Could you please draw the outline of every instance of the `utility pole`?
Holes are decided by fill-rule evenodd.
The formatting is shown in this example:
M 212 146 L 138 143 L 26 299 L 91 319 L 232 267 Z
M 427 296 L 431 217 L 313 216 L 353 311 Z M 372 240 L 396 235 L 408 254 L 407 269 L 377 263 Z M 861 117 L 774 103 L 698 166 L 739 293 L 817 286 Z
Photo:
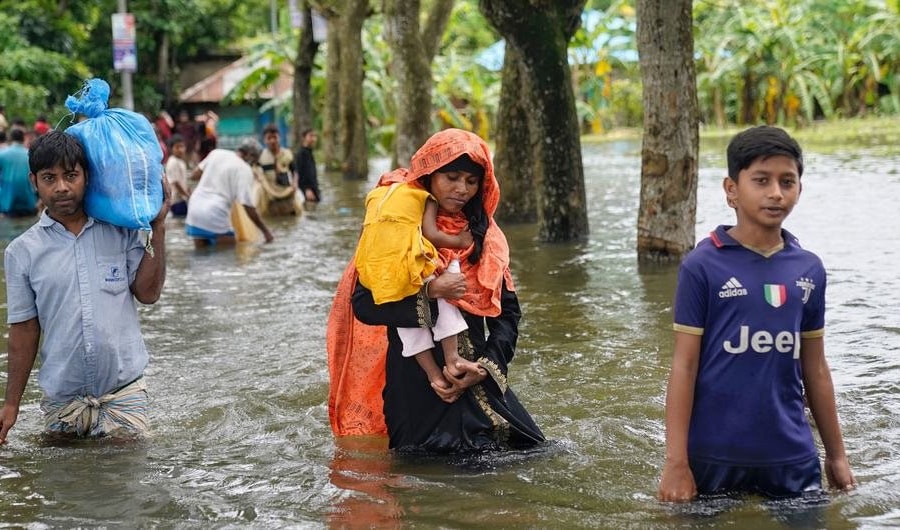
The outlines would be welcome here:
M 277 4 L 277 0 L 270 0 L 270 23 L 271 29 L 273 36 L 277 36 L 278 30 Z
M 123 69 L 121 72 L 122 96 L 122 107 L 129 110 L 134 110 L 132 75 L 131 71 L 127 69 Z M 127 0 L 118 0 L 118 12 L 123 14 L 127 13 Z
M 278 23 L 277 0 L 270 0 L 270 20 L 273 42 L 277 42 L 278 36 Z M 277 105 L 272 106 L 273 123 L 277 126 L 278 124 L 278 119 L 279 115 Z M 273 99 L 277 97 L 278 76 L 272 87 L 272 91 Z

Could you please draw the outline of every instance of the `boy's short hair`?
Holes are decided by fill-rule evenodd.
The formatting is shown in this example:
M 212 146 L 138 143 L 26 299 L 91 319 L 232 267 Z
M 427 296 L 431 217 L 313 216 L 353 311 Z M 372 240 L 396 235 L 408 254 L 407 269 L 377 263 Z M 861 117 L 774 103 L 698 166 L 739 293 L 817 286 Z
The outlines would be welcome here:
M 20 143 L 24 143 L 25 137 L 25 132 L 22 128 L 14 127 L 10 131 L 8 137 L 10 141 Z
M 183 137 L 179 134 L 174 134 L 168 139 L 167 147 L 171 150 L 175 144 L 181 143 L 186 145 Z
M 168 147 L 170 152 L 175 145 L 176 144 L 184 144 L 185 147 L 187 147 L 187 142 L 184 141 L 184 137 L 179 134 L 174 134 L 169 137 L 169 141 L 166 143 L 166 147 Z
M 273 133 L 281 135 L 277 125 L 273 123 L 269 123 L 264 127 L 263 131 L 263 135 L 264 137 L 268 134 Z
M 73 170 L 79 164 L 87 175 L 88 169 L 87 160 L 84 149 L 80 141 L 74 136 L 58 130 L 50 130 L 46 134 L 36 137 L 30 145 L 28 155 L 30 172 L 36 174 L 43 169 L 51 169 L 60 165 L 64 170 L 69 171 Z
M 729 143 L 726 151 L 727 157 L 728 174 L 731 179 L 737 181 L 740 172 L 748 167 L 759 158 L 766 159 L 773 156 L 781 155 L 793 158 L 796 162 L 799 176 L 803 175 L 803 165 L 802 150 L 796 140 L 781 128 L 769 126 L 757 126 L 745 130 L 735 135 Z

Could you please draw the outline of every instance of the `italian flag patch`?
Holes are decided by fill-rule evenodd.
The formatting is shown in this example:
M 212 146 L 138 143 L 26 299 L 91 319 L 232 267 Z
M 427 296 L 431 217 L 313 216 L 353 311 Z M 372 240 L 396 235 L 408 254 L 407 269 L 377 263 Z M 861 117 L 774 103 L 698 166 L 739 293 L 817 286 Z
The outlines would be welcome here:
M 763 288 L 766 301 L 773 307 L 777 308 L 783 305 L 786 301 L 786 287 L 782 284 L 765 284 Z

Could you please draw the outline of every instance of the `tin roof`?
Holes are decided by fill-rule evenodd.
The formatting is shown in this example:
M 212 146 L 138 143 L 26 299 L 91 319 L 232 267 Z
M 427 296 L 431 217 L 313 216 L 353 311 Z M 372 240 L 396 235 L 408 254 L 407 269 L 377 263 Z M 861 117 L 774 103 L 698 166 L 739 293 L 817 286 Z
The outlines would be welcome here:
M 250 57 L 245 56 L 220 69 L 186 89 L 179 94 L 179 101 L 183 103 L 200 103 L 219 102 L 236 86 L 255 70 L 260 67 L 268 66 L 268 59 L 262 59 L 252 62 Z M 281 73 L 275 82 L 265 89 L 259 92 L 259 99 L 283 98 L 290 94 L 293 88 L 293 76 L 292 65 L 288 62 L 283 62 L 280 69 Z

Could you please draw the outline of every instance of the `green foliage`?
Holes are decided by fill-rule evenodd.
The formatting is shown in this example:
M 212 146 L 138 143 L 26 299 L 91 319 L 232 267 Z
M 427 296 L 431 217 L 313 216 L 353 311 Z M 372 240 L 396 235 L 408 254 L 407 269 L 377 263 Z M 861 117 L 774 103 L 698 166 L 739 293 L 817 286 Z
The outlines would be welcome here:
M 476 53 L 497 40 L 496 35 L 477 8 L 477 0 L 457 1 L 452 13 L 439 50 L 432 65 L 434 88 L 432 99 L 434 107 L 432 129 L 454 126 L 472 130 L 482 129 L 481 134 L 488 135 L 487 129 L 496 113 L 496 105 L 499 99 L 499 73 L 488 71 L 473 61 Z M 391 52 L 388 44 L 382 37 L 383 20 L 379 15 L 367 19 L 363 36 L 366 73 L 363 89 L 364 105 L 368 121 L 369 143 L 378 154 L 389 154 L 395 133 L 395 101 L 393 95 L 398 88 L 390 75 Z
M 821 118 L 900 113 L 900 12 L 897 0 L 857 2 L 846 0 L 706 0 L 694 2 L 694 47 L 697 58 L 698 92 L 703 122 L 713 122 L 718 115 L 733 123 L 748 113 L 753 121 L 803 124 Z M 269 0 L 128 0 L 128 7 L 137 21 L 138 71 L 134 76 L 135 109 L 154 113 L 160 106 L 176 107 L 179 74 L 191 61 L 216 56 L 249 54 L 255 70 L 231 92 L 226 103 L 257 99 L 260 90 L 271 84 L 281 67 L 294 62 L 297 30 L 288 30 L 286 4 L 279 1 L 279 31 L 272 38 Z M 110 15 L 117 10 L 118 1 L 0 0 L 0 101 L 6 105 L 8 115 L 32 119 L 36 114 L 63 115 L 63 100 L 92 75 L 109 81 L 117 98 L 119 74 L 113 71 Z M 572 66 L 579 111 L 586 127 L 607 129 L 640 124 L 640 80 L 636 62 L 619 60 L 618 51 L 636 49 L 633 26 L 619 23 L 635 21 L 634 0 L 589 0 L 585 7 L 599 12 L 600 23 L 577 31 L 569 49 L 592 49 L 591 59 Z M 478 0 L 457 0 L 433 66 L 435 127 L 447 124 L 475 128 L 493 125 L 499 91 L 499 75 L 474 63 L 476 54 L 499 39 L 478 10 Z M 390 52 L 382 37 L 381 18 L 377 12 L 366 21 L 363 35 L 366 71 L 363 90 L 371 146 L 387 153 L 394 135 L 394 83 L 389 74 Z M 324 89 L 324 57 L 329 51 L 322 45 L 312 77 L 314 115 L 318 117 Z M 290 99 L 267 103 L 290 117 Z M 338 0 L 317 0 L 317 4 L 341 5 Z M 605 45 L 596 45 L 600 35 L 610 38 Z M 160 64 L 161 52 L 168 50 L 168 61 Z
M 479 11 L 476 0 L 457 0 L 456 4 L 452 13 L 442 40 L 440 54 L 451 52 L 465 53 L 467 55 L 473 55 L 478 51 L 494 43 L 499 38 L 497 34 Z
M 500 85 L 500 73 L 490 71 L 475 63 L 471 55 L 452 52 L 436 58 L 433 68 L 436 81 L 433 101 L 436 111 L 435 129 L 448 125 L 475 131 L 484 137 L 490 137 L 490 130 L 498 109 Z
M 112 53 L 111 16 L 119 8 L 116 0 L 73 1 L 61 2 L 50 0 L 0 0 L 0 51 L 4 53 L 3 74 L 15 68 L 14 77 L 0 76 L 30 86 L 36 82 L 41 90 L 29 90 L 28 109 L 20 109 L 22 114 L 59 109 L 66 96 L 78 89 L 85 78 L 95 76 L 108 80 L 117 99 L 119 74 L 113 70 Z M 153 112 L 166 103 L 171 104 L 181 87 L 177 83 L 177 76 L 182 66 L 194 60 L 223 52 L 240 54 L 239 42 L 268 28 L 269 2 L 265 0 L 128 0 L 127 7 L 136 19 L 138 58 L 138 71 L 133 75 L 135 110 Z M 9 50 L 29 49 L 25 62 L 18 56 L 19 66 L 6 66 L 6 56 Z M 168 63 L 159 64 L 159 55 L 164 45 L 168 45 Z M 42 68 L 35 72 L 25 72 L 33 66 Z M 37 52 L 58 54 L 39 57 Z M 8 86 L 8 81 L 0 81 L 0 86 Z M 42 100 L 38 93 L 46 94 Z
M 893 107 L 892 98 L 878 97 L 886 91 L 895 96 L 900 90 L 896 83 L 900 62 L 900 17 L 895 9 L 878 2 L 852 2 L 844 0 L 720 0 L 713 2 L 695 2 L 695 50 L 698 55 L 698 87 L 704 120 L 711 120 L 713 113 L 721 113 L 736 121 L 749 111 L 754 122 L 782 123 L 809 122 L 818 119 L 888 111 Z M 713 94 L 732 96 L 715 101 Z M 735 93 L 750 95 L 751 99 L 734 97 Z
M 616 0 L 606 3 L 606 9 L 586 12 L 588 21 L 578 28 L 569 44 L 569 55 L 572 66 L 578 113 L 585 132 L 600 132 L 611 128 L 638 125 L 642 118 L 639 93 L 635 110 L 633 95 L 634 89 L 640 89 L 640 78 L 637 60 L 628 60 L 636 48 L 636 14 L 628 1 Z
M 1 0 L 0 11 L 8 16 L 17 20 L 14 30 L 22 40 L 33 46 L 67 55 L 80 52 L 89 42 L 88 28 L 95 23 L 102 12 L 101 5 L 96 2 L 59 2 L 51 0 Z
M 0 100 L 6 107 L 6 117 L 11 120 L 21 118 L 27 123 L 33 123 L 39 112 L 34 109 L 41 109 L 49 94 L 46 88 L 22 83 L 12 80 L 5 79 L 0 81 Z
M 16 31 L 19 24 L 19 17 L 7 15 L 0 18 L 0 50 L 7 51 L 27 47 L 29 43 L 20 35 Z
M 391 147 L 396 130 L 394 91 L 397 89 L 390 72 L 391 53 L 389 44 L 383 37 L 382 21 L 380 17 L 370 17 L 363 29 L 363 60 L 366 67 L 365 77 L 363 81 L 363 101 L 367 122 L 367 140 L 373 151 L 381 156 L 391 153 Z
M 270 34 L 265 37 L 253 39 L 249 44 L 246 63 L 249 73 L 232 88 L 222 101 L 223 105 L 239 104 L 246 101 L 256 101 L 261 99 L 260 94 L 274 85 L 284 68 L 292 66 L 291 59 L 296 53 L 292 46 L 296 39 L 289 39 L 284 34 L 273 39 Z
M 81 80 L 88 76 L 89 71 L 83 63 L 58 52 L 32 45 L 18 30 L 26 29 L 17 13 L 0 18 L 0 52 L 2 56 L 0 63 L 0 103 L 5 104 L 8 117 L 25 119 L 30 124 L 40 113 L 58 118 L 67 113 L 61 104 L 69 93 L 68 88 L 70 83 L 74 86 L 79 86 Z
M 589 0 L 586 4 L 585 9 L 593 9 L 602 11 L 606 11 L 610 6 L 614 0 Z
M 631 79 L 618 79 L 613 81 L 609 105 L 601 111 L 601 117 L 605 130 L 621 127 L 638 127 L 643 121 L 642 87 L 639 81 Z

